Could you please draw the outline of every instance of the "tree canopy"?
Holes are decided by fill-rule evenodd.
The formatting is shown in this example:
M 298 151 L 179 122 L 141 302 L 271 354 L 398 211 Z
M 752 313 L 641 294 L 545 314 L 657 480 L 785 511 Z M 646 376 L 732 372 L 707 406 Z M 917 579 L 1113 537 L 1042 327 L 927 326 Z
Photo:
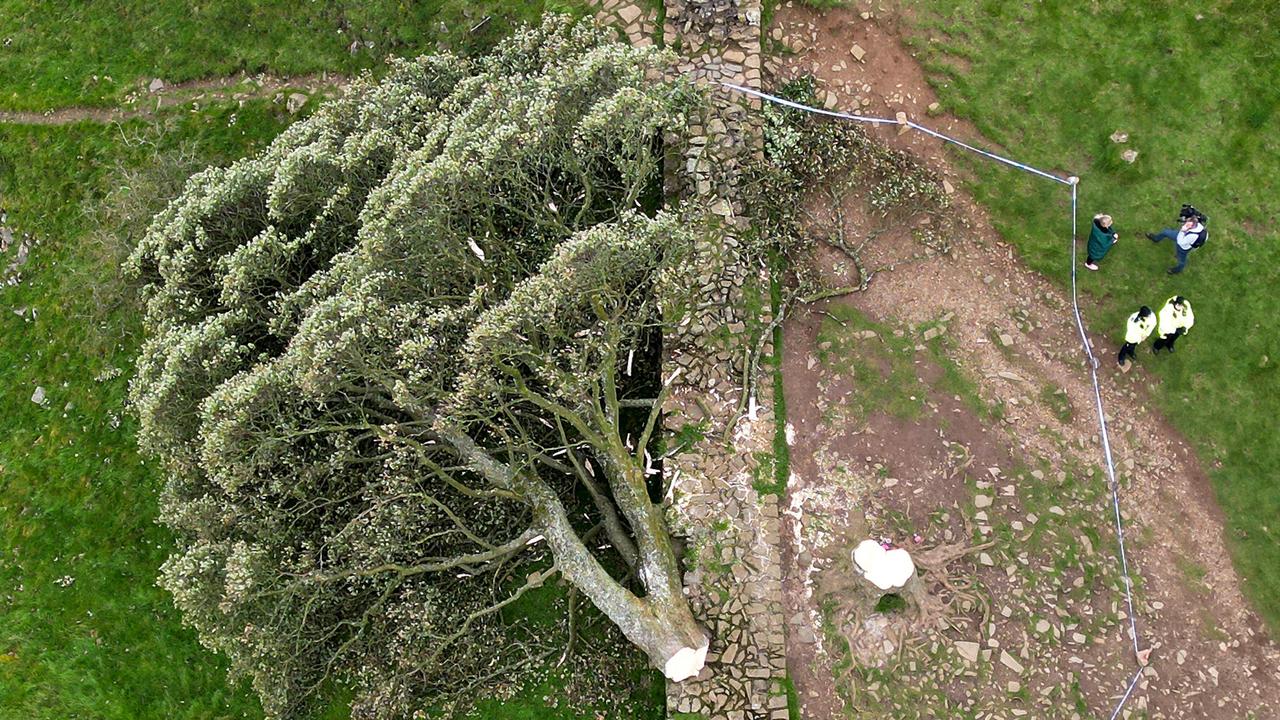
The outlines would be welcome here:
M 143 284 L 146 333 L 130 394 L 141 421 L 139 444 L 163 466 L 162 519 L 179 537 L 160 579 L 205 645 L 228 655 L 235 675 L 249 678 L 271 717 L 302 716 L 332 682 L 351 686 L 357 717 L 405 717 L 502 670 L 508 647 L 499 611 L 556 572 L 573 584 L 676 680 L 701 666 L 708 640 L 688 609 L 660 509 L 650 501 L 653 448 L 664 385 L 657 373 L 661 327 L 681 310 L 684 262 L 700 226 L 691 215 L 654 209 L 663 132 L 680 127 L 695 96 L 678 83 L 658 80 L 669 60 L 662 52 L 612 43 L 595 26 L 555 18 L 516 35 L 483 59 L 436 56 L 394 62 L 382 80 L 366 77 L 281 135 L 262 155 L 201 172 L 153 223 L 127 264 Z

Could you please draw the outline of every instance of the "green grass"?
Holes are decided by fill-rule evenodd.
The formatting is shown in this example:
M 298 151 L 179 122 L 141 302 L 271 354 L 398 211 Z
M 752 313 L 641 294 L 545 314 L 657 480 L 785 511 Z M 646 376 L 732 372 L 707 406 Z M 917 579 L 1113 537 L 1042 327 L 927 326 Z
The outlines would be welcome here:
M 785 493 L 790 476 L 790 451 L 786 436 L 787 410 L 783 378 L 784 336 L 782 324 L 774 326 L 772 337 L 772 355 L 767 362 L 772 374 L 774 413 L 773 461 L 768 465 L 772 471 L 772 482 L 756 482 L 756 491 L 762 495 L 770 493 L 777 495 L 781 499 Z M 776 318 L 781 309 L 781 271 L 777 266 L 781 261 L 775 257 L 775 265 L 770 284 L 770 298 L 772 315 Z
M 72 105 L 111 106 L 157 77 L 168 83 L 247 72 L 291 75 L 324 71 L 347 74 L 379 65 L 387 55 L 416 55 L 443 47 L 469 53 L 489 47 L 519 23 L 535 22 L 546 8 L 582 14 L 587 6 L 582 0 L 534 0 L 526 3 L 501 0 L 424 0 L 412 3 L 401 0 L 206 0 L 194 3 L 118 0 L 98 2 L 65 2 L 58 0 L 0 0 L 0 108 L 18 110 L 41 110 Z M 370 43 L 353 54 L 349 49 L 353 42 Z
M 0 289 L 0 365 L 6 369 L 0 396 L 0 570 L 0 650 L 0 716 L 19 718 L 220 718 L 261 716 L 255 699 L 241 689 L 227 688 L 222 662 L 199 647 L 192 632 L 184 629 L 167 595 L 155 585 L 156 573 L 172 542 L 166 531 L 155 523 L 158 477 L 136 456 L 133 423 L 124 407 L 125 377 L 98 382 L 94 378 L 111 366 L 127 371 L 136 342 L 137 317 L 126 309 L 103 313 L 95 311 L 89 277 L 108 282 L 115 269 L 97 266 L 98 251 L 83 240 L 89 228 L 82 210 L 102 192 L 108 167 L 145 162 L 148 154 L 170 151 L 180 139 L 196 144 L 212 159 L 233 146 L 240 153 L 260 144 L 282 127 L 281 119 L 262 103 L 238 109 L 239 122 L 229 127 L 222 110 L 184 120 L 154 144 L 125 141 L 140 136 L 140 126 L 0 127 L 0 193 L 13 225 L 40 238 L 20 287 Z M 26 306 L 39 310 L 35 322 L 24 321 L 10 310 Z M 47 389 L 47 408 L 30 401 L 36 385 Z
M 1140 351 L 1139 363 L 1151 373 L 1159 407 L 1196 447 L 1226 514 L 1228 542 L 1250 598 L 1274 630 L 1280 627 L 1280 491 L 1272 472 L 1280 462 L 1280 443 L 1274 442 L 1275 418 L 1280 416 L 1280 345 L 1273 327 L 1280 302 L 1273 289 L 1280 283 L 1280 247 L 1277 237 L 1280 133 L 1280 49 L 1272 30 L 1280 21 L 1280 4 L 1252 0 L 1154 4 L 1103 0 L 1087 5 L 1060 0 L 1024 3 L 989 0 L 911 0 L 916 14 L 915 45 L 934 80 L 944 107 L 973 121 L 982 133 L 1026 163 L 1082 177 L 1080 205 L 1082 228 L 1097 211 L 1113 215 L 1122 238 L 1097 273 L 1082 273 L 1081 286 L 1089 326 L 1118 340 L 1125 316 L 1142 303 L 1157 307 L 1173 294 L 1186 295 L 1194 304 L 1198 324 L 1173 355 L 1157 359 Z M 1031 266 L 1063 284 L 1068 283 L 1066 192 L 1037 178 L 965 156 L 977 182 L 972 191 L 991 211 L 998 230 L 1018 246 Z M 1163 274 L 1173 261 L 1170 245 L 1152 246 L 1141 234 L 1171 225 L 1181 202 L 1193 203 L 1211 217 L 1209 244 L 1192 254 L 1187 272 L 1177 278 Z M 1113 144 L 1108 137 L 1117 129 L 1130 133 L 1127 145 Z M 1128 147 L 1141 153 L 1133 165 L 1119 159 Z

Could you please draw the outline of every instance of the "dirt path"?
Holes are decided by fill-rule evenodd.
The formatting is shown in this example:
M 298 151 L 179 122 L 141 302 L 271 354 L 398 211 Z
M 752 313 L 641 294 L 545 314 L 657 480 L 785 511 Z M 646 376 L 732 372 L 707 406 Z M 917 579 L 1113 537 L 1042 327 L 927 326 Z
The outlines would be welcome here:
M 916 133 L 884 134 L 885 141 L 915 153 L 958 188 L 953 198 L 971 226 L 949 255 L 876 277 L 869 290 L 799 312 L 786 325 L 785 375 L 795 477 L 784 501 L 784 582 L 791 626 L 788 666 L 810 720 L 843 717 L 847 709 L 892 717 L 945 716 L 941 708 L 1039 717 L 1106 716 L 1128 677 L 1136 670 L 1115 565 L 1115 542 L 1101 480 L 1092 387 L 1083 367 L 1067 296 L 1022 265 L 965 191 L 938 142 Z M 1138 369 L 1126 376 L 1104 364 L 1103 389 L 1123 491 L 1132 567 L 1139 576 L 1139 640 L 1154 647 L 1151 663 L 1127 708 L 1153 718 L 1276 717 L 1280 710 L 1280 655 L 1245 600 L 1223 543 L 1223 523 L 1206 476 L 1185 441 L 1147 405 L 1157 359 L 1142 355 Z M 977 526 L 970 536 L 996 543 L 989 553 L 960 563 L 957 572 L 976 581 L 991 610 L 957 611 L 961 624 L 914 638 L 892 635 L 898 620 L 834 623 L 822 585 L 843 570 L 840 559 L 867 533 L 888 533 L 910 547 L 902 528 L 918 528 L 925 536 L 920 547 L 967 536 L 963 519 Z M 921 70 L 892 33 L 893 24 L 845 10 L 818 15 L 800 8 L 785 8 L 774 21 L 788 43 L 805 49 L 785 62 L 779 76 L 809 71 L 835 90 L 838 107 L 923 118 L 934 98 Z M 889 391 L 871 386 L 902 382 L 893 372 L 904 363 L 915 372 L 910 398 L 890 398 L 919 412 L 866 412 Z M 918 248 L 908 227 L 881 237 L 867 250 L 869 264 L 907 256 Z M 920 121 L 966 139 L 978 136 L 961 121 L 942 117 Z M 976 384 L 977 403 L 965 401 L 949 368 Z M 1093 337 L 1097 355 L 1113 355 L 1112 337 Z M 837 683 L 835 668 L 853 658 L 855 669 Z M 984 653 L 973 663 L 963 658 L 969 641 Z M 850 54 L 854 44 L 862 48 L 864 65 Z M 860 214 L 846 207 L 855 233 Z
M 0 111 L 0 124 L 63 125 L 85 122 L 108 123 L 150 117 L 163 109 L 186 104 L 271 98 L 288 106 L 292 112 L 300 108 L 312 94 L 337 92 L 349 82 L 349 78 L 321 73 L 291 77 L 279 77 L 268 75 L 239 75 L 228 77 L 196 80 L 170 85 L 157 86 L 155 90 L 144 86 L 125 97 L 125 107 L 112 108 L 72 107 L 41 111 Z

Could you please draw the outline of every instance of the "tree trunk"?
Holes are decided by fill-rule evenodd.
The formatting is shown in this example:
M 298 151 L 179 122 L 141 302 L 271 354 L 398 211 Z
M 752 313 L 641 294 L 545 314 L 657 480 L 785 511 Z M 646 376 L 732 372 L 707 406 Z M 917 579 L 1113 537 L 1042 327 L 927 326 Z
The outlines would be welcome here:
M 532 481 L 538 488 L 529 490 L 539 527 L 547 539 L 562 575 L 585 595 L 612 621 L 618 626 L 629 640 L 646 653 L 652 665 L 661 670 L 671 680 L 680 681 L 697 674 L 704 667 L 709 637 L 693 616 L 683 593 L 673 598 L 665 591 L 654 592 L 642 598 L 635 596 L 610 575 L 585 545 L 570 524 L 563 508 L 553 493 L 539 482 Z
M 647 654 L 651 663 L 673 681 L 680 681 L 697 674 L 704 664 L 710 638 L 694 617 L 682 592 L 672 590 L 671 582 L 679 582 L 665 571 L 677 567 L 668 536 L 655 507 L 649 502 L 648 517 L 639 514 L 638 504 L 632 503 L 631 510 L 641 519 L 651 544 L 641 557 L 641 579 L 645 580 L 644 566 L 647 562 L 661 571 L 656 574 L 666 581 L 655 587 L 645 586 L 650 594 L 642 598 L 636 596 L 614 579 L 585 545 L 571 524 L 563 506 L 556 494 L 537 476 L 514 472 L 511 467 L 496 460 L 464 433 L 445 430 L 442 434 L 461 454 L 472 468 L 483 475 L 494 485 L 518 493 L 532 506 L 536 527 L 547 540 L 560 573 L 584 594 L 612 621 L 619 627 L 628 639 Z

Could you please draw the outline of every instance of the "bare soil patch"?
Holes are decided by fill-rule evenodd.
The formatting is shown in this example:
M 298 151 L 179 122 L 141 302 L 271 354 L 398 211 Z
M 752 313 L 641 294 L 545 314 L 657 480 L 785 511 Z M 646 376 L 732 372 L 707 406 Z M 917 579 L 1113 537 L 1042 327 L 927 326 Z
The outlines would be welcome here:
M 1066 295 L 1024 267 L 967 195 L 938 140 L 884 130 L 883 140 L 910 151 L 955 185 L 954 209 L 968 220 L 947 254 L 913 260 L 876 275 L 866 291 L 798 309 L 786 324 L 784 373 L 794 476 L 784 500 L 783 559 L 789 635 L 788 668 L 800 694 L 805 719 L 839 718 L 851 712 L 892 717 L 944 717 L 984 711 L 999 717 L 1106 716 L 1138 665 L 1132 653 L 1091 388 Z M 1159 359 L 1143 354 L 1134 373 L 1120 374 L 1112 362 L 1115 338 L 1094 334 L 1114 452 L 1121 478 L 1130 566 L 1137 583 L 1139 643 L 1154 653 L 1128 708 L 1152 718 L 1274 718 L 1280 711 L 1280 654 L 1245 601 L 1223 543 L 1223 522 L 1202 467 L 1184 440 L 1150 406 L 1145 387 L 1158 380 L 1146 370 Z M 838 107 L 891 117 L 899 110 L 919 119 L 936 99 L 890 23 L 845 9 L 820 15 L 803 8 L 781 8 L 774 22 L 805 51 L 784 59 L 780 78 L 811 72 L 836 93 Z M 907 613 L 849 619 L 823 590 L 848 571 L 847 554 L 862 538 L 882 535 L 914 552 L 952 541 L 994 542 L 990 552 L 957 560 L 951 574 L 981 600 L 965 608 L 963 593 L 937 586 L 938 595 L 955 602 L 949 620 L 924 633 Z M 865 265 L 893 264 L 920 251 L 908 227 L 867 244 Z M 966 139 L 978 138 L 967 124 L 944 116 L 921 122 Z M 832 280 L 848 284 L 851 268 L 831 256 Z M 966 661 L 955 642 L 977 642 L 978 660 Z M 866 211 L 852 206 L 844 214 L 854 234 Z M 864 52 L 862 64 L 849 51 L 856 43 Z

